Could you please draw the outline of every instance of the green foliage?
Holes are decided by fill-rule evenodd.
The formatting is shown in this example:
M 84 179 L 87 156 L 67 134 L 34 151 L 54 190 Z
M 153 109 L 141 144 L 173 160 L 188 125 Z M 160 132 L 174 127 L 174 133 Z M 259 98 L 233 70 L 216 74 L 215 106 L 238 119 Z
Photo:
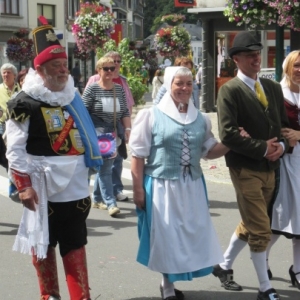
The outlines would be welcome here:
M 161 15 L 160 17 L 156 17 L 153 22 L 151 27 L 150 30 L 151 33 L 155 33 L 161 25 Z
M 106 53 L 110 51 L 117 51 L 117 47 L 115 41 L 112 39 L 110 39 L 110 40 L 106 42 L 103 46 L 103 48 L 97 48 L 97 50 L 96 54 L 98 59 L 99 59 L 105 55 L 105 53 Z
M 148 92 L 148 87 L 144 84 L 142 82 L 142 78 L 139 76 L 129 76 L 131 77 L 127 77 L 128 84 L 131 90 L 135 103 L 135 105 L 144 104 L 145 104 L 143 97 L 146 92 Z
M 120 71 L 121 74 L 126 77 L 136 105 L 144 103 L 143 96 L 148 91 L 148 87 L 142 83 L 142 81 L 139 75 L 137 70 L 140 70 L 143 64 L 143 60 L 136 58 L 133 51 L 129 49 L 129 39 L 124 37 L 117 47 L 115 40 L 110 40 L 104 44 L 103 48 L 97 48 L 97 55 L 98 59 L 105 55 L 108 51 L 117 51 L 121 55 L 122 59 L 122 65 Z
M 187 8 L 179 8 L 174 6 L 174 0 L 146 0 L 146 6 L 144 9 L 144 38 L 152 34 L 156 33 L 161 24 L 160 21 L 162 16 L 175 13 L 179 14 L 183 14 L 186 18 L 185 23 L 195 24 L 199 18 L 196 14 L 187 13 Z

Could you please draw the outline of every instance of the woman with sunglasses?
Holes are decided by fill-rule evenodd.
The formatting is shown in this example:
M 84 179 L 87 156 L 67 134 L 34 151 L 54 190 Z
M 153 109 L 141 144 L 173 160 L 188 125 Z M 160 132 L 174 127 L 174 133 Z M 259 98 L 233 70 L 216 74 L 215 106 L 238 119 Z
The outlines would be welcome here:
M 119 53 L 115 51 L 110 51 L 103 56 L 105 57 L 111 57 L 114 61 L 116 69 L 115 69 L 113 81 L 116 83 L 120 84 L 123 88 L 126 96 L 126 101 L 130 114 L 132 113 L 132 108 L 134 104 L 134 100 L 131 92 L 127 82 L 126 77 L 122 76 L 120 73 L 120 69 L 122 61 L 121 57 Z M 100 78 L 99 73 L 90 77 L 86 85 L 86 87 L 90 85 L 95 82 L 99 81 Z
M 115 65 L 114 60 L 110 57 L 103 57 L 96 63 L 96 68 L 100 77 L 99 81 L 88 86 L 85 90 L 82 96 L 84 104 L 87 108 L 96 127 L 112 128 L 111 132 L 115 130 L 114 125 L 114 97 L 116 101 L 116 122 L 120 121 L 125 129 L 124 133 L 125 140 L 128 141 L 130 133 L 130 130 L 125 130 L 127 129 L 131 129 L 131 123 L 129 111 L 127 106 L 125 93 L 121 85 L 114 83 L 113 80 L 115 69 Z M 115 158 L 111 159 L 104 159 L 104 162 L 98 173 L 98 181 L 100 188 L 102 197 L 104 202 L 107 207 L 110 216 L 114 216 L 121 212 L 117 206 L 113 191 L 112 172 L 112 166 Z M 117 138 L 117 147 L 122 142 Z
M 112 169 L 113 187 L 115 197 L 117 201 L 128 201 L 128 197 L 122 192 L 124 188 L 121 177 L 123 168 L 123 159 L 127 158 L 126 140 L 122 139 L 122 143 L 118 148 L 118 154 L 114 161 Z M 115 51 L 108 51 L 103 57 L 111 57 L 114 61 L 116 68 L 114 72 L 113 82 L 120 84 L 123 88 L 125 93 L 127 106 L 131 116 L 132 108 L 134 104 L 134 100 L 126 79 L 125 77 L 120 74 L 120 69 L 122 61 L 121 57 L 119 53 Z M 103 203 L 98 184 L 94 185 L 93 197 L 93 203 L 92 207 L 99 209 L 107 209 L 106 205 Z M 99 81 L 100 77 L 98 73 L 95 75 L 91 76 L 86 86 L 88 86 L 93 83 Z M 96 175 L 95 182 L 97 182 L 98 175 Z

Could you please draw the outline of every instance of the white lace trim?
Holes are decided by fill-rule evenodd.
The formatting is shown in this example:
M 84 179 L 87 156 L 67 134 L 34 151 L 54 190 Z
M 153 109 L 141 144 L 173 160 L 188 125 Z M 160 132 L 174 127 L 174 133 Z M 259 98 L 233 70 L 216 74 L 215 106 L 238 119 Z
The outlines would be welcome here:
M 40 101 L 51 105 L 52 106 L 64 106 L 70 104 L 74 98 L 76 90 L 74 84 L 73 78 L 69 75 L 67 83 L 65 87 L 62 91 L 56 92 L 51 92 L 48 88 L 44 86 L 44 82 L 40 76 L 38 75 L 36 71 L 31 68 L 25 78 L 25 81 L 21 89 L 27 94 L 33 98 Z

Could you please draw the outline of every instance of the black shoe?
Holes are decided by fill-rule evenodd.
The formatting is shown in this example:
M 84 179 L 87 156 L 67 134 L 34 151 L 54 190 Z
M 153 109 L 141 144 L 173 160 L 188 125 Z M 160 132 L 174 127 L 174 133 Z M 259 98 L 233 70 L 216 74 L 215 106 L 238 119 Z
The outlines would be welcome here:
M 268 268 L 267 272 L 269 280 L 271 280 L 273 276 L 271 270 L 269 269 Z
M 160 289 L 161 295 L 163 300 L 170 300 L 174 299 L 175 300 L 175 299 L 180 300 L 184 300 L 185 298 L 185 297 L 182 291 L 178 290 L 179 289 L 174 289 L 175 293 L 175 296 L 171 296 L 166 298 L 164 298 L 163 291 L 163 289 L 161 285 L 160 284 Z
M 292 264 L 289 270 L 290 278 L 291 278 L 291 282 L 293 286 L 297 286 L 298 289 L 300 289 L 300 284 L 296 277 L 296 275 L 300 274 L 300 272 L 296 273 L 295 274 L 293 270 L 293 266 Z
M 225 270 L 220 267 L 220 265 L 215 265 L 213 268 L 213 272 L 212 272 L 214 276 L 219 278 L 219 279 L 222 284 L 221 286 L 225 288 L 226 290 L 237 291 L 241 291 L 242 289 L 242 287 L 233 280 L 233 271 L 232 269 L 228 270 Z
M 280 300 L 279 296 L 274 288 L 272 288 L 264 292 L 259 291 L 257 296 L 257 300 Z

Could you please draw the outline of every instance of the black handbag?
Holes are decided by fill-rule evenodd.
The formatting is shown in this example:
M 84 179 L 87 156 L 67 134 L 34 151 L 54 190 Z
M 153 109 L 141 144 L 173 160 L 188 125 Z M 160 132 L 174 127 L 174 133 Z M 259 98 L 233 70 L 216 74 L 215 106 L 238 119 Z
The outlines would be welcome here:
M 124 138 L 123 138 L 119 147 L 118 148 L 118 154 L 125 160 L 126 160 L 128 156 L 127 151 L 126 143 Z

